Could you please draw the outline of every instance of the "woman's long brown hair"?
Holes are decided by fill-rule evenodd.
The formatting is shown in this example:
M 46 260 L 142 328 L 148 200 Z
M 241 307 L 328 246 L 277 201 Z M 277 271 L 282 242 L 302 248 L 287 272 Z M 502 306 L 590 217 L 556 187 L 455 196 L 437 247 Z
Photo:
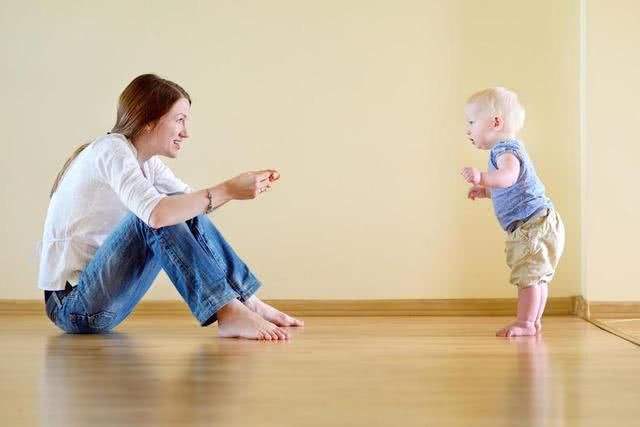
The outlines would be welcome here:
M 188 93 L 177 84 L 153 74 L 144 74 L 137 77 L 124 89 L 119 98 L 116 122 L 110 133 L 120 133 L 131 141 L 135 141 L 147 125 L 153 124 L 171 109 L 174 103 L 183 97 L 191 103 L 191 99 Z M 71 163 L 90 143 L 86 143 L 78 147 L 67 160 L 58 174 L 51 189 L 50 198 L 54 194 Z

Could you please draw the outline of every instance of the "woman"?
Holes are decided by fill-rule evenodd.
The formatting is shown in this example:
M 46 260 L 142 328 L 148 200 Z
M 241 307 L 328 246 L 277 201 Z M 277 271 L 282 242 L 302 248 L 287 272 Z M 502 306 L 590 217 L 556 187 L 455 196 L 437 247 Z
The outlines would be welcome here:
M 176 158 L 189 136 L 187 126 L 190 115 L 191 99 L 187 92 L 175 83 L 151 74 L 146 74 L 133 79 L 120 96 L 115 126 L 110 133 L 78 148 L 60 171 L 53 186 L 44 229 L 38 287 L 44 290 L 47 316 L 62 330 L 72 333 L 102 333 L 110 330 L 126 318 L 149 288 L 161 269 L 165 271 L 201 325 L 206 326 L 218 320 L 219 336 L 253 339 L 278 340 L 290 338 L 288 332 L 279 326 L 302 326 L 302 322 L 270 307 L 254 295 L 261 284 L 228 244 L 205 214 L 231 200 L 251 199 L 270 189 L 280 175 L 274 170 L 248 172 L 209 188 L 193 191 L 170 171 L 156 156 Z

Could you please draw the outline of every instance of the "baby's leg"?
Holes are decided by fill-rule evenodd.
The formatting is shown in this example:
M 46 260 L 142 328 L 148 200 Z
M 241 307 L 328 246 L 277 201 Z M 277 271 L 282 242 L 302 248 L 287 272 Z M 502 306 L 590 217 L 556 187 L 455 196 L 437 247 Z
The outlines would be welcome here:
M 518 293 L 517 320 L 497 332 L 496 335 L 501 337 L 528 336 L 536 335 L 536 329 L 535 324 L 539 312 L 540 304 L 540 297 L 541 289 L 536 283 L 525 287 L 520 287 Z
M 538 313 L 536 318 L 535 325 L 537 333 L 540 333 L 542 329 L 541 320 L 546 305 L 548 294 L 548 285 L 546 282 L 542 282 L 538 285 L 540 288 L 540 299 Z

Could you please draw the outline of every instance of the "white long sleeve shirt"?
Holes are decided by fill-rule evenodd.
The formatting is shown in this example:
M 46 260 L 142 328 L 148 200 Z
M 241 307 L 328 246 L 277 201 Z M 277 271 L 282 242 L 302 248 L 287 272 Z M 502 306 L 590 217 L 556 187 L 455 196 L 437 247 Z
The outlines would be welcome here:
M 135 147 L 121 134 L 108 134 L 95 140 L 82 151 L 71 164 L 52 197 L 48 209 L 41 246 L 38 287 L 45 290 L 63 290 L 67 281 L 75 285 L 81 272 L 93 257 L 99 247 L 130 211 L 147 224 L 152 211 L 159 201 L 169 193 L 191 191 L 190 187 L 176 177 L 164 163 L 154 156 L 140 166 Z

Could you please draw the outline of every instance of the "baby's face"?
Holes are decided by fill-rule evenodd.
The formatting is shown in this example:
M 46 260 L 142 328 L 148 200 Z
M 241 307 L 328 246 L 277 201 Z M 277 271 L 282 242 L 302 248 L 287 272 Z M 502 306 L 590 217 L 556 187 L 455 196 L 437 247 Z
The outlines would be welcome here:
M 470 141 L 476 148 L 486 150 L 492 147 L 495 137 L 495 130 L 494 118 L 473 104 L 469 104 L 465 107 L 466 127 L 466 133 Z

